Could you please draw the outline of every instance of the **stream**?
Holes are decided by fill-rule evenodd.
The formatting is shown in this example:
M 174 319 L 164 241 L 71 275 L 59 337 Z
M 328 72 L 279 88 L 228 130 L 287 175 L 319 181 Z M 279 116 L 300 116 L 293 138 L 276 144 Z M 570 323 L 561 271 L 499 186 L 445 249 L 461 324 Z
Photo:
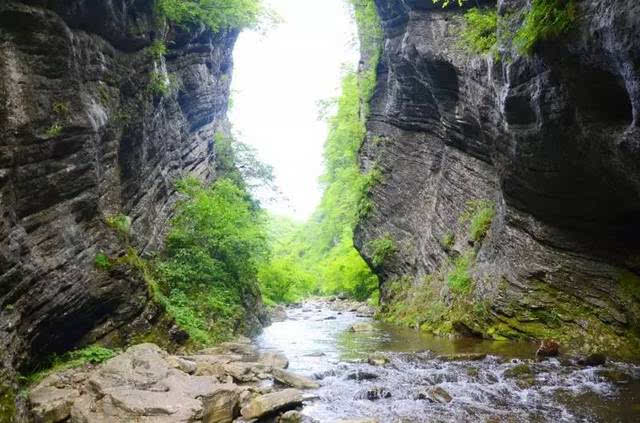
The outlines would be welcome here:
M 340 301 L 331 302 L 316 300 L 295 308 L 288 308 L 286 320 L 271 324 L 256 341 L 261 350 L 283 352 L 290 361 L 289 370 L 319 380 L 320 388 L 311 392 L 319 398 L 305 404 L 302 413 L 324 423 L 332 423 L 341 419 L 374 418 L 380 423 L 458 422 L 640 422 L 640 366 L 609 361 L 604 365 L 589 367 L 577 365 L 575 360 L 561 356 L 540 362 L 533 360 L 537 345 L 533 343 L 488 341 L 470 338 L 452 339 L 432 336 L 378 322 L 348 309 L 354 309 Z M 487 353 L 486 357 L 479 360 L 444 361 L 437 356 L 457 353 Z M 386 364 L 371 365 L 366 360 L 374 353 L 389 360 Z M 355 323 L 369 323 L 373 327 L 363 332 L 349 331 Z

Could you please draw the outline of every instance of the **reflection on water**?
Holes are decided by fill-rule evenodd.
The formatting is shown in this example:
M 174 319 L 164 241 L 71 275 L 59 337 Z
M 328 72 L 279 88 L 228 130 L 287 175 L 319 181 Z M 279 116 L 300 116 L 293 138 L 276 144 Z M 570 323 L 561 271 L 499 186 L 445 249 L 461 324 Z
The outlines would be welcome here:
M 256 341 L 262 349 L 282 351 L 290 359 L 290 370 L 320 379 L 321 388 L 314 392 L 320 398 L 305 407 L 304 412 L 324 423 L 331 423 L 342 418 L 375 417 L 382 423 L 439 422 L 560 422 L 590 421 L 599 422 L 640 422 L 640 367 L 615 362 L 599 367 L 583 368 L 566 361 L 553 359 L 538 364 L 532 360 L 537 345 L 529 343 L 484 341 L 473 339 L 450 339 L 418 333 L 412 330 L 373 322 L 373 331 L 352 333 L 349 329 L 353 323 L 371 321 L 354 313 L 331 311 L 324 303 L 307 303 L 303 308 L 288 310 L 289 320 L 272 324 Z M 477 352 L 490 354 L 483 361 L 445 362 L 435 359 L 438 354 Z M 441 387 L 452 397 L 451 403 L 440 403 L 418 398 L 419 393 Z M 371 366 L 365 362 L 371 352 L 384 352 L 391 362 L 384 366 Z M 383 388 L 391 393 L 391 397 L 374 400 L 363 399 L 372 388 Z M 353 375 L 367 373 L 367 380 Z

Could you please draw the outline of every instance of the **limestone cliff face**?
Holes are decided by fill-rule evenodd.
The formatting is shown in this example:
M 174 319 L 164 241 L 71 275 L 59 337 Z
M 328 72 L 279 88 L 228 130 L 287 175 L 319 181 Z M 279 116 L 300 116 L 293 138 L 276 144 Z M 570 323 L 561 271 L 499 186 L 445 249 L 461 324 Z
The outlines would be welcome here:
M 361 157 L 364 171 L 377 166 L 384 178 L 370 192 L 374 208 L 356 229 L 356 246 L 371 262 L 374 240 L 388 235 L 395 240 L 396 250 L 377 270 L 382 277 L 382 301 L 390 308 L 398 292 L 425 289 L 425 274 L 446 274 L 447 264 L 463 253 L 476 252 L 471 270 L 475 286 L 469 296 L 468 313 L 453 313 L 457 300 L 444 283 L 430 288 L 435 294 L 423 305 L 427 310 L 434 302 L 448 310 L 439 322 L 448 321 L 452 329 L 500 339 L 519 337 L 541 338 L 552 336 L 586 349 L 602 348 L 627 356 L 635 354 L 640 326 L 640 5 L 632 0 L 586 0 L 577 2 L 580 17 L 575 28 L 566 37 L 539 45 L 531 56 L 524 57 L 502 48 L 503 61 L 464 53 L 456 46 L 464 11 L 433 6 L 430 1 L 398 0 L 376 0 L 384 31 L 384 48 Z M 475 242 L 470 238 L 468 224 L 461 219 L 472 200 L 484 200 L 495 207 L 495 216 L 485 239 Z M 513 13 L 528 7 L 527 2 L 502 0 L 497 5 L 499 14 Z M 487 306 L 480 316 L 470 311 L 478 303 Z M 433 330 L 438 322 L 416 321 Z
M 175 198 L 173 181 L 187 171 L 208 179 L 213 177 L 213 133 L 225 123 L 232 62 L 231 53 L 238 31 L 214 34 L 204 28 L 160 25 L 154 17 L 152 0 L 74 0 L 59 2 L 37 0 L 0 2 L 0 349 L 4 367 L 23 366 L 42 356 L 66 350 L 77 343 L 143 330 L 159 318 L 159 311 L 149 300 L 148 289 L 132 269 L 120 268 L 110 272 L 95 269 L 94 260 L 100 251 L 115 257 L 124 253 L 124 245 L 104 222 L 107 217 L 121 212 L 132 219 L 131 241 L 142 254 L 152 254 L 160 247 Z M 165 57 L 153 57 L 148 48 L 154 39 L 165 38 L 168 51 Z

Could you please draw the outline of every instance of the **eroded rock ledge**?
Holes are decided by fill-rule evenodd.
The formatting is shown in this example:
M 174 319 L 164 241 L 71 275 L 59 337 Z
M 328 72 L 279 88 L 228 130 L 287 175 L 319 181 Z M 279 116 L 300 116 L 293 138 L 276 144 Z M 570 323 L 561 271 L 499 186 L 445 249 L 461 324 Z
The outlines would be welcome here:
M 384 26 L 384 47 L 367 127 L 368 133 L 360 154 L 363 170 L 378 169 L 384 177 L 371 191 L 373 210 L 356 229 L 356 246 L 370 262 L 374 252 L 372 241 L 386 237 L 395 240 L 395 250 L 376 271 L 383 277 L 382 298 L 388 310 L 411 289 L 425 293 L 422 309 L 434 309 L 434 314 L 409 322 L 435 332 L 455 331 L 498 339 L 523 337 L 538 338 L 554 337 L 584 349 L 602 349 L 628 357 L 638 355 L 640 327 L 640 123 L 640 8 L 633 0 L 588 0 L 577 2 L 580 22 L 566 37 L 540 45 L 531 57 L 512 55 L 508 61 L 466 54 L 456 45 L 463 24 L 462 11 L 409 0 L 375 0 Z M 445 280 L 450 262 L 472 250 L 474 257 L 470 271 L 475 285 L 459 307 Z M 494 206 L 495 216 L 484 240 L 473 240 L 462 217 L 473 200 L 482 200 Z M 514 13 L 527 3 L 503 0 L 497 4 L 499 14 Z

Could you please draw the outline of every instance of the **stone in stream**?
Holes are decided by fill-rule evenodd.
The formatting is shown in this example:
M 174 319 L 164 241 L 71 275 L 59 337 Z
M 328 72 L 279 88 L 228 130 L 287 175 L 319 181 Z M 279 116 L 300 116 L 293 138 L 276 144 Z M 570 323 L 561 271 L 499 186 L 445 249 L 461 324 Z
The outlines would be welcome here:
M 249 401 L 248 404 L 243 407 L 240 412 L 243 418 L 248 420 L 260 418 L 278 411 L 294 408 L 302 404 L 304 398 L 301 391 L 294 389 L 287 389 L 282 391 L 258 396 Z
M 373 401 L 385 398 L 390 398 L 392 395 L 390 391 L 383 387 L 371 387 L 358 392 L 356 394 L 353 399 L 360 400 L 366 400 Z
M 355 323 L 348 329 L 352 332 L 370 332 L 374 330 L 374 328 L 372 324 L 367 322 L 357 322 L 359 323 Z
M 319 387 L 319 384 L 308 378 L 280 369 L 273 369 L 272 373 L 274 380 L 280 383 L 294 388 L 303 389 L 314 389 Z
M 382 366 L 390 362 L 390 361 L 388 357 L 384 355 L 379 353 L 375 353 L 368 356 L 367 361 L 370 365 L 377 366 Z
M 286 320 L 288 316 L 285 307 L 284 307 L 280 305 L 274 308 L 270 313 L 270 315 L 272 322 L 281 322 Z
M 486 357 L 487 353 L 458 353 L 454 354 L 441 355 L 436 358 L 441 361 L 477 361 L 482 360 Z
M 347 375 L 345 379 L 351 380 L 355 380 L 359 381 L 364 380 L 371 380 L 376 379 L 379 377 L 377 374 L 365 371 L 360 371 L 358 370 Z
M 606 364 L 606 356 L 601 353 L 594 353 L 589 355 L 578 360 L 577 363 L 582 366 L 598 366 Z
M 359 419 L 345 419 L 339 420 L 335 423 L 379 423 L 379 421 L 375 419 L 367 418 L 363 419 L 357 418 Z
M 258 362 L 274 368 L 286 369 L 289 365 L 289 361 L 285 355 L 281 353 L 273 352 L 264 352 L 266 353 L 261 353 L 258 359 Z
M 432 402 L 437 402 L 443 404 L 449 403 L 453 399 L 449 393 L 441 387 L 438 386 L 433 388 L 427 389 L 420 392 L 416 395 L 416 399 L 428 400 Z

